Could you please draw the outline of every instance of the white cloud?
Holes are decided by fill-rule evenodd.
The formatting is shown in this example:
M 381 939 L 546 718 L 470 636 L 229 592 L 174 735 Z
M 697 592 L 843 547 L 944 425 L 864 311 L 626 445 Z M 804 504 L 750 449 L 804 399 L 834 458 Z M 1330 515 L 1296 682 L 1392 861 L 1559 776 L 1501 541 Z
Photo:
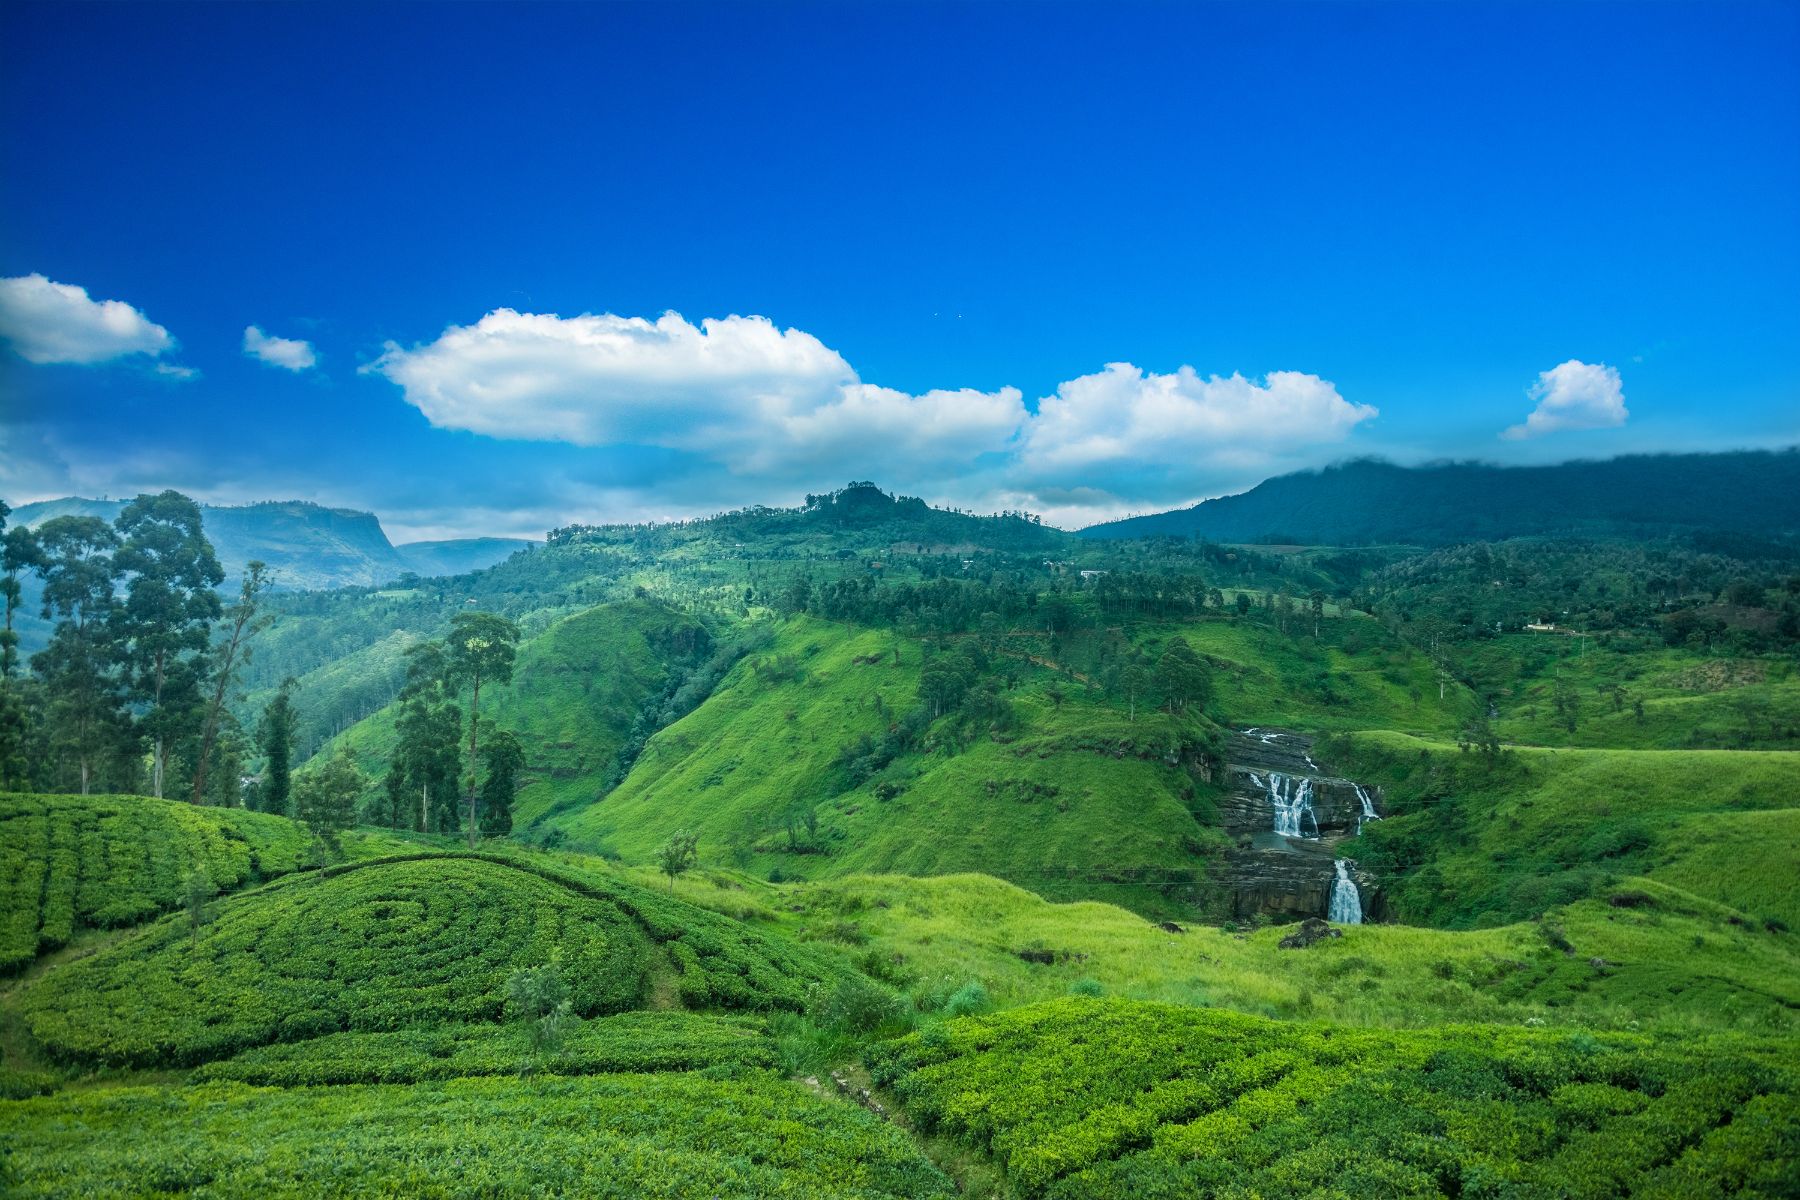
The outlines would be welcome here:
M 314 347 L 308 341 L 268 335 L 258 326 L 252 325 L 245 328 L 243 339 L 243 351 L 269 365 L 295 372 L 305 371 L 316 365 L 317 357 Z
M 1603 364 L 1589 364 L 1572 359 L 1539 374 L 1538 380 L 1527 392 L 1537 404 L 1524 423 L 1507 428 L 1500 436 L 1510 440 L 1530 438 L 1561 431 L 1617 427 L 1625 424 L 1629 414 L 1625 406 L 1621 377 L 1616 369 Z
M 408 349 L 389 342 L 382 356 L 363 370 L 380 373 L 396 383 L 434 425 L 512 439 L 551 440 L 589 446 L 624 442 L 683 447 L 713 443 L 720 435 L 781 421 L 831 402 L 855 377 L 847 362 L 810 335 L 797 330 L 781 331 L 763 317 L 734 317 L 692 324 L 673 312 L 655 320 L 591 314 L 568 318 L 498 309 L 471 326 L 451 326 L 436 341 Z
M 136 354 L 159 356 L 175 348 L 176 342 L 165 328 L 149 320 L 137 308 L 118 300 L 94 301 L 83 287 L 53 282 L 39 273 L 0 279 L 0 333 L 22 357 L 33 363 L 94 364 Z
M 684 469 L 680 489 L 694 504 L 766 502 L 854 477 L 972 507 L 1031 507 L 1074 525 L 1150 505 L 1184 504 L 1257 479 L 1268 469 L 1316 464 L 1316 448 L 1341 441 L 1377 410 L 1345 400 L 1331 383 L 1313 375 L 1280 370 L 1257 382 L 1239 375 L 1203 377 L 1190 367 L 1158 375 L 1121 362 L 1061 385 L 1032 412 L 1017 388 L 934 390 L 916 395 L 862 381 L 844 358 L 811 335 L 756 316 L 693 322 L 671 312 L 654 321 L 604 314 L 566 318 L 501 309 L 410 349 L 391 343 L 364 371 L 386 376 L 434 425 L 499 438 L 565 442 L 580 446 L 650 446 L 677 453 Z
M 408 349 L 392 344 L 365 370 L 385 375 L 436 425 L 500 438 L 560 441 L 582 446 L 643 445 L 701 454 L 732 475 L 770 480 L 818 479 L 856 468 L 867 474 L 891 471 L 913 478 L 959 469 L 969 457 L 1005 448 L 1027 416 L 1019 392 L 934 391 L 918 396 L 862 383 L 842 357 L 802 330 L 781 330 L 765 318 L 735 316 L 693 324 L 674 312 L 652 320 L 592 314 L 570 318 L 500 309 L 470 326 L 453 326 L 435 341 Z

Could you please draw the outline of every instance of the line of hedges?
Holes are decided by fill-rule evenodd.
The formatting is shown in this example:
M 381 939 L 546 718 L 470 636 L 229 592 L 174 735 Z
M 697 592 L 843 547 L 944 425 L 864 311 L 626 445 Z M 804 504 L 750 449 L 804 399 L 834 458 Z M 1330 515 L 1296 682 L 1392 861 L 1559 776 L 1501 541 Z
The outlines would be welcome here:
M 277 816 L 129 796 L 82 796 L 0 793 L 0 974 L 17 971 L 45 951 L 61 946 L 81 928 L 132 925 L 179 906 L 189 871 L 201 870 L 216 890 L 227 890 L 301 868 L 309 855 L 311 840 L 303 826 Z
M 10 1196 L 193 1194 L 219 1198 L 414 1196 L 579 1196 L 605 1200 L 711 1197 L 831 1196 L 859 1200 L 953 1196 L 950 1184 L 899 1131 L 853 1105 L 830 1102 L 766 1073 L 731 1079 L 686 1075 L 613 1075 L 574 1079 L 463 1078 L 439 1084 L 270 1089 L 223 1083 L 187 1088 L 112 1087 L 0 1103 Z
M 1276 1022 L 1242 1014 L 1134 1002 L 1069 999 L 948 1023 L 869 1051 L 874 1076 L 898 1092 L 914 1120 L 963 1138 L 997 1158 L 1020 1195 L 1063 1200 L 1218 1195 L 1275 1198 L 1326 1195 L 1537 1197 L 1790 1195 L 1800 1172 L 1800 1077 L 1761 1050 L 1724 1040 L 1673 1046 L 1636 1035 L 1595 1036 L 1497 1027 L 1391 1031 Z
M 776 1052 L 763 1023 L 755 1018 L 662 1011 L 624 1013 L 583 1022 L 565 1036 L 559 1049 L 534 1062 L 526 1029 L 517 1025 L 453 1025 L 388 1032 L 344 1032 L 302 1042 L 261 1047 L 199 1068 L 189 1079 L 193 1082 L 233 1081 L 270 1086 L 300 1086 L 415 1082 L 463 1077 L 517 1073 L 528 1066 L 559 1075 L 673 1072 L 707 1069 L 768 1069 L 776 1065 Z

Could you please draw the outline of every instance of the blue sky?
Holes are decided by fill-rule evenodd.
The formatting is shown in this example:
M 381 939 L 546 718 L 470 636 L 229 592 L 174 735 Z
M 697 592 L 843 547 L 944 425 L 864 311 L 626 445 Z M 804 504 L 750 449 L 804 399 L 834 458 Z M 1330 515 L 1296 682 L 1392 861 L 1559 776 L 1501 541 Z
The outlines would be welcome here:
M 857 477 L 972 508 L 1029 507 L 1069 526 L 1240 489 L 1272 473 L 1360 454 L 1528 461 L 1800 440 L 1800 6 L 1713 1 L 1705 4 L 677 5 L 4 5 L 0 24 L 0 496 L 15 500 L 174 486 L 219 503 L 293 496 L 375 509 L 398 536 L 534 532 L 568 521 L 670 517 L 795 498 Z

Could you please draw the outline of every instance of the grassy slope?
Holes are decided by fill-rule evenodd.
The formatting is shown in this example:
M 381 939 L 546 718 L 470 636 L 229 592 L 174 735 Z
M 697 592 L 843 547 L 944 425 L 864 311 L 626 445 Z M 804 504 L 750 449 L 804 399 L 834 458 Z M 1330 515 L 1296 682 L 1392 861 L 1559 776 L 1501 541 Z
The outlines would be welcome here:
M 1461 726 L 1471 701 L 1461 687 L 1450 685 L 1440 700 L 1437 674 L 1427 660 L 1398 643 L 1377 621 L 1358 615 L 1323 621 L 1318 639 L 1311 638 L 1310 619 L 1294 618 L 1289 635 L 1258 621 L 1213 617 L 1183 624 L 1146 628 L 1138 638 L 1153 653 L 1168 635 L 1179 633 L 1214 666 L 1214 711 L 1232 726 L 1273 725 L 1310 730 L 1394 729 L 1422 733 L 1447 733 Z
M 1800 753 L 1773 751 L 1678 751 L 1509 749 L 1496 763 L 1448 745 L 1395 734 L 1373 733 L 1356 736 L 1349 759 L 1359 779 L 1381 783 L 1388 820 L 1367 827 L 1361 846 L 1346 848 L 1370 867 L 1390 873 L 1389 893 L 1401 919 L 1457 926 L 1481 925 L 1529 915 L 1550 904 L 1589 893 L 1611 876 L 1640 873 L 1663 878 L 1754 917 L 1800 927 L 1800 903 L 1792 886 L 1800 860 L 1792 833 L 1800 808 Z
M 192 1063 L 253 1046 L 352 1030 L 393 1030 L 416 1024 L 497 1020 L 502 1015 L 510 972 L 561 957 L 575 1014 L 622 1011 L 661 1001 L 704 1007 L 801 1009 L 850 972 L 836 955 L 791 945 L 632 883 L 609 869 L 519 853 L 467 855 L 422 853 L 350 864 L 264 886 L 224 901 L 198 931 L 183 918 L 169 917 L 93 954 L 29 980 L 6 999 L 35 1040 L 62 1062 L 152 1065 Z
M 1673 648 L 1632 637 L 1582 638 L 1553 634 L 1509 634 L 1467 645 L 1457 651 L 1458 663 L 1492 693 L 1501 712 L 1496 731 L 1507 741 L 1530 745 L 1656 749 L 1712 747 L 1800 748 L 1800 672 L 1780 656 L 1740 657 Z M 1553 708 L 1557 680 L 1574 690 L 1579 705 L 1575 731 L 1568 730 Z M 1634 701 L 1644 705 L 1640 718 Z
M 1282 950 L 1277 943 L 1292 927 L 1236 932 L 1196 924 L 1174 934 L 1122 908 L 1094 902 L 1058 904 L 988 876 L 965 875 L 921 879 L 880 875 L 778 887 L 740 878 L 683 880 L 681 895 L 812 938 L 846 944 L 923 996 L 979 980 L 1001 1008 L 1061 996 L 1079 983 L 1129 998 L 1229 1008 L 1271 1017 L 1327 1019 L 1351 1024 L 1425 1026 L 1447 1021 L 1540 1022 L 1602 1028 L 1736 1029 L 1757 1032 L 1800 1030 L 1800 939 L 1734 922 L 1735 912 L 1649 880 L 1628 878 L 1620 886 L 1652 897 L 1648 907 L 1622 910 L 1597 899 L 1551 910 L 1545 922 L 1474 931 L 1446 931 L 1395 925 L 1358 926 L 1304 950 Z M 1052 963 L 1027 961 L 1020 952 L 1049 952 Z M 1568 950 L 1546 937 L 1546 924 L 1565 940 Z
M 1205 736 L 1205 722 L 1142 711 L 1131 722 L 1123 704 L 1057 669 L 1049 638 L 1011 635 L 1003 645 L 1023 675 L 1007 697 L 1020 721 L 1003 741 L 980 737 L 961 750 L 909 754 L 857 788 L 838 764 L 839 751 L 865 736 L 876 738 L 915 702 L 924 649 L 901 635 L 803 618 L 787 622 L 769 656 L 742 664 L 703 706 L 654 737 L 623 785 L 603 800 L 562 820 L 575 843 L 642 862 L 677 828 L 698 830 L 706 857 L 755 870 L 817 877 L 863 871 L 933 874 L 981 870 L 1054 895 L 1115 899 L 1141 909 L 1176 911 L 1177 896 L 1154 890 L 1159 883 L 1181 892 L 1204 870 L 1219 837 L 1205 815 L 1207 787 L 1164 759 L 1172 738 Z M 1376 623 L 1354 617 L 1326 621 L 1322 639 L 1289 638 L 1258 622 L 1213 618 L 1179 624 L 1144 624 L 1133 631 L 1139 648 L 1155 657 L 1172 637 L 1185 637 L 1214 668 L 1213 716 L 1235 724 L 1280 722 L 1339 729 L 1373 718 L 1399 728 L 1441 733 L 1456 727 L 1467 701 L 1455 688 L 1440 700 L 1430 665 L 1391 641 Z M 784 816 L 797 805 L 818 808 L 822 854 L 790 854 Z M 793 678 L 767 668 L 780 655 L 799 665 Z
M 512 683 L 484 692 L 482 719 L 518 734 L 528 754 L 523 786 L 515 805 L 515 824 L 524 827 L 559 807 L 596 798 L 645 699 L 661 689 L 671 662 L 669 647 L 674 634 L 699 630 L 692 618 L 656 600 L 631 600 L 598 606 L 559 621 L 521 646 Z M 331 754 L 340 741 L 348 746 L 362 768 L 377 779 L 385 772 L 394 747 L 397 706 L 389 705 L 327 744 L 320 753 Z
M 1208 832 L 1188 813 L 1186 773 L 1153 757 L 1114 757 L 1111 749 L 1124 741 L 1159 746 L 1167 719 L 1146 714 L 1133 726 L 1113 706 L 1077 693 L 1058 708 L 1043 691 L 1057 676 L 1033 667 L 1011 699 L 1025 730 L 1014 742 L 977 741 L 960 754 L 942 750 L 905 756 L 860 788 L 853 788 L 837 760 L 841 750 L 863 736 L 880 737 L 890 722 L 914 706 L 922 652 L 917 644 L 886 633 L 799 618 L 785 625 L 770 655 L 740 664 L 704 705 L 653 738 L 626 781 L 603 801 L 568 817 L 563 824 L 578 844 L 612 850 L 641 863 L 677 828 L 697 830 L 707 857 L 758 870 L 817 875 L 876 869 L 932 874 L 976 868 L 1054 890 L 1074 882 L 1113 886 L 1139 872 L 1159 880 L 1195 872 Z M 818 807 L 820 853 L 790 853 L 783 816 L 798 803 Z M 794 678 L 770 678 L 768 662 L 789 654 L 800 668 Z M 900 793 L 880 801 L 875 788 L 885 782 Z M 1127 886 L 1137 902 L 1155 903 Z

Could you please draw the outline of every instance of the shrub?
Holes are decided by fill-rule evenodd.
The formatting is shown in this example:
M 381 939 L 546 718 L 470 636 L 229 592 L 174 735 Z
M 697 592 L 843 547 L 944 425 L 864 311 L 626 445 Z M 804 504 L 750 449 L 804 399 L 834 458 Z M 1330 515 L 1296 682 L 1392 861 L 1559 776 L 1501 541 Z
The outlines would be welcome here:
M 946 1016 L 957 1017 L 971 1015 L 987 1011 L 991 1004 L 989 995 L 984 985 L 980 981 L 972 980 L 966 983 L 948 998 L 942 1007 Z
M 902 1017 L 905 1010 L 900 998 L 880 985 L 859 976 L 850 976 L 841 981 L 814 1013 L 816 1019 L 826 1027 L 854 1034 L 866 1034 Z

